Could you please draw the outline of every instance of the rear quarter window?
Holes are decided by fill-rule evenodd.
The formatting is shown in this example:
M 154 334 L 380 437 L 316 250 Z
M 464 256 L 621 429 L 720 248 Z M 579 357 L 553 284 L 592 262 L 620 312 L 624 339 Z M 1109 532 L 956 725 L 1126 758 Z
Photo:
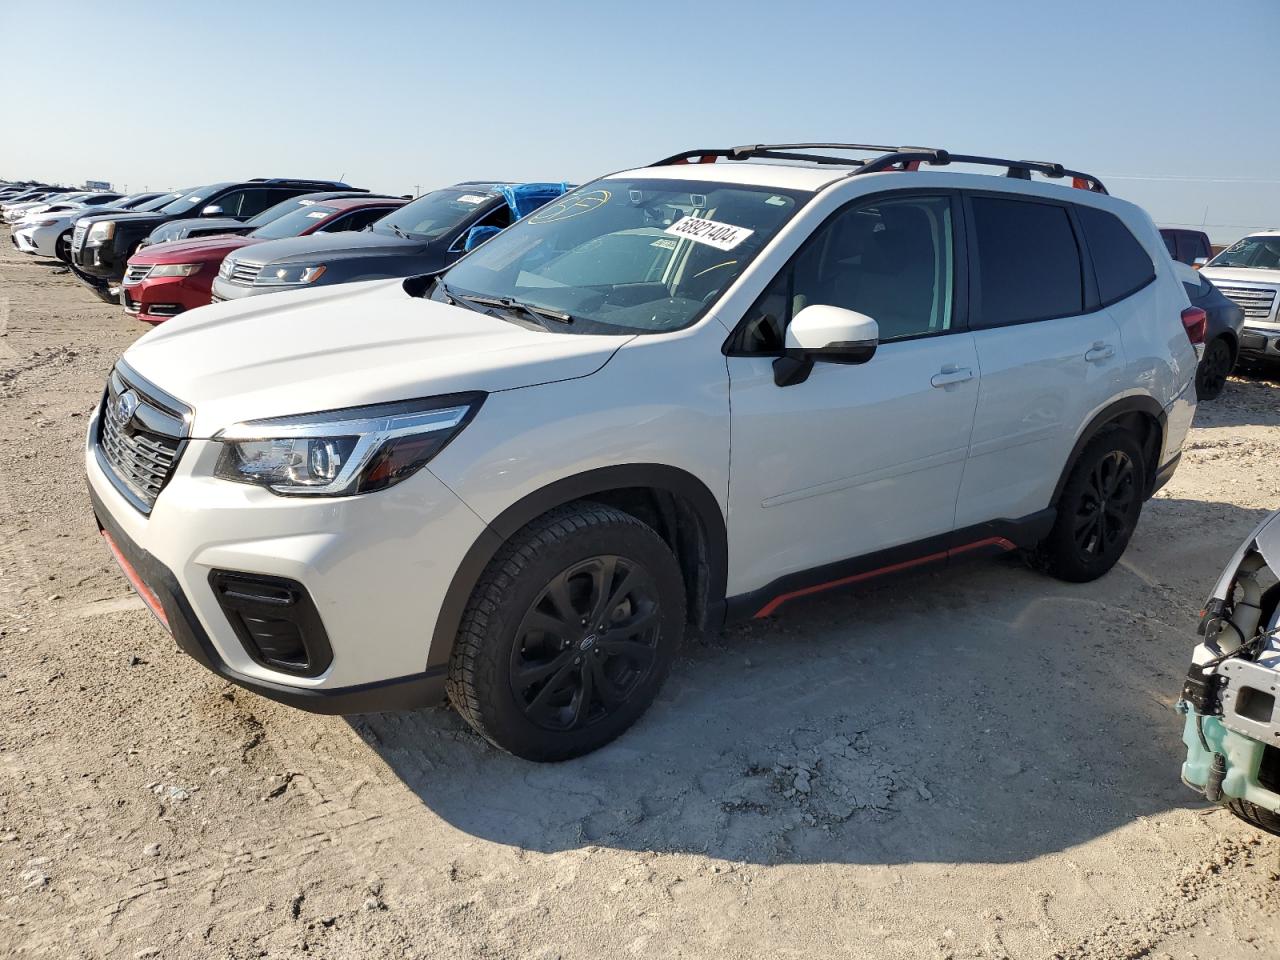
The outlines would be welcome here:
M 1080 253 L 1067 209 L 1059 205 L 1020 200 L 986 197 L 970 198 L 977 249 L 980 305 L 973 327 L 988 328 L 1083 313 L 1083 289 Z
M 1146 251 L 1124 223 L 1113 214 L 1096 208 L 1078 205 L 1076 208 L 1092 258 L 1102 306 L 1113 303 L 1135 292 L 1153 280 L 1155 276 L 1154 264 Z

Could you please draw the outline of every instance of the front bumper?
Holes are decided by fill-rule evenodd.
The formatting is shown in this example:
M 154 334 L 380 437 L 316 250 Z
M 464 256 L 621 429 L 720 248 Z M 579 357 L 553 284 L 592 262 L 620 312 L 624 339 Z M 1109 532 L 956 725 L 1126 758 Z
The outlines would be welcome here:
M 1280 358 L 1280 328 L 1273 326 L 1263 327 L 1246 324 L 1241 332 L 1240 341 L 1240 350 L 1241 354 L 1259 357 L 1273 357 Z
M 148 278 L 136 283 L 123 282 L 121 289 L 121 303 L 127 313 L 147 322 L 160 323 L 190 309 L 210 303 L 210 282 L 216 266 L 208 264 L 198 272 L 186 277 Z
M 221 444 L 191 439 L 150 515 L 143 515 L 124 498 L 104 471 L 94 450 L 98 415 L 90 423 L 86 467 L 95 516 L 146 601 L 149 590 L 179 648 L 225 679 L 284 703 L 317 712 L 353 713 L 412 708 L 442 701 L 447 660 L 430 648 L 435 622 L 450 583 L 467 550 L 484 531 L 484 524 L 426 469 L 389 490 L 358 497 L 311 500 L 279 497 L 255 487 L 215 479 L 211 472 Z M 332 660 L 318 676 L 301 676 L 264 665 L 252 656 L 229 621 L 209 579 L 215 570 L 289 579 L 303 586 L 314 603 L 332 650 Z
M 55 227 L 29 227 L 13 231 L 12 240 L 19 251 L 33 255 L 51 257 L 55 256 L 55 247 L 59 229 Z

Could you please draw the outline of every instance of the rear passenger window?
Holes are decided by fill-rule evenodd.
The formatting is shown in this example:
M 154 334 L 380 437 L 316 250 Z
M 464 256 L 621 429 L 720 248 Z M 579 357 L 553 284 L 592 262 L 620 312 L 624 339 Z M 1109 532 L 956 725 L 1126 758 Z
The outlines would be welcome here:
M 1150 256 L 1120 219 L 1112 214 L 1095 208 L 1078 205 L 1076 209 L 1091 253 L 1102 305 L 1113 303 L 1140 289 L 1155 278 L 1154 266 Z
M 1020 200 L 974 197 L 970 199 L 978 252 L 980 306 L 972 326 L 986 328 L 1083 313 L 1081 258 L 1067 209 L 1060 206 Z

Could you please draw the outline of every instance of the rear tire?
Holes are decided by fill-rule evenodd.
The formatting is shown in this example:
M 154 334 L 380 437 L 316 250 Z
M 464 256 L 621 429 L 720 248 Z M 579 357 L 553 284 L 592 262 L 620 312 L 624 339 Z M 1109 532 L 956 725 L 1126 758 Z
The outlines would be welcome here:
M 1197 366 L 1196 379 L 1196 390 L 1198 401 L 1214 400 L 1222 394 L 1235 363 L 1235 359 L 1230 343 L 1223 337 L 1217 337 L 1207 344 L 1204 355 Z
M 669 547 L 653 529 L 629 514 L 598 503 L 580 501 L 552 511 L 523 528 L 504 545 L 486 568 L 468 603 L 451 658 L 447 688 L 450 701 L 469 724 L 494 745 L 526 760 L 559 761 L 594 751 L 623 733 L 652 703 L 674 660 L 685 625 L 685 593 L 680 568 Z
M 1269 811 L 1243 799 L 1230 799 L 1227 804 L 1228 808 L 1239 818 L 1254 827 L 1273 834 L 1280 836 L 1280 813 Z
M 1140 443 L 1130 432 L 1119 427 L 1108 427 L 1088 443 L 1073 467 L 1057 504 L 1057 516 L 1051 532 L 1035 550 L 1037 565 L 1055 577 L 1071 582 L 1089 582 L 1107 573 L 1122 555 L 1136 526 L 1147 490 L 1145 462 Z

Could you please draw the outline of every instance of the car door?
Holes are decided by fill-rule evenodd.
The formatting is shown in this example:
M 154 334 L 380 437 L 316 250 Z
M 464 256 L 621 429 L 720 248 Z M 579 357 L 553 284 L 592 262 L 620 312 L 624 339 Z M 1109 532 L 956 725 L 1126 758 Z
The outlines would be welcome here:
M 947 193 L 896 193 L 856 201 L 836 212 L 809 238 L 742 320 L 727 348 L 732 422 L 729 503 L 730 594 L 748 593 L 785 577 L 898 546 L 950 534 L 977 397 L 977 358 L 971 334 L 963 329 L 964 270 L 957 198 Z M 881 341 L 873 358 L 861 366 L 819 362 L 805 381 L 781 387 L 774 382 L 773 360 L 780 355 L 787 324 L 805 305 L 827 304 L 863 312 L 879 322 Z
M 970 322 L 982 374 L 971 443 L 955 520 L 960 528 L 999 519 L 1020 520 L 1047 507 L 1077 436 L 1096 410 L 1118 393 L 1124 365 L 1119 329 L 1106 309 L 1085 309 L 1097 301 L 1092 272 L 1086 269 L 1085 249 L 1070 205 L 1037 197 L 973 194 L 966 197 L 970 261 Z

